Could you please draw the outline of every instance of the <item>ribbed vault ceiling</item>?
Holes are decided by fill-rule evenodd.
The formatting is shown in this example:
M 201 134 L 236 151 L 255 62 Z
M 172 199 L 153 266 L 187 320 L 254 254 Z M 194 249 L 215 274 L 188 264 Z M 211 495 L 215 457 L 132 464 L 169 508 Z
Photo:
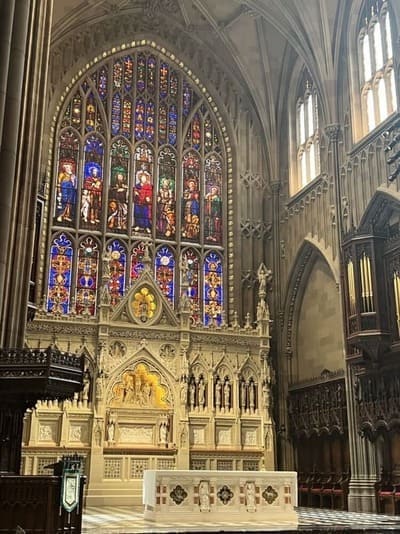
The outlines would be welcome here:
M 320 100 L 326 122 L 335 122 L 335 107 L 330 96 L 334 93 L 333 81 L 337 79 L 340 66 L 340 42 L 348 17 L 348 11 L 362 0 L 126 0 L 55 0 L 54 5 L 52 42 L 55 46 L 70 36 L 72 40 L 81 32 L 90 32 L 93 25 L 118 17 L 122 20 L 142 21 L 142 28 L 153 28 L 153 38 L 159 25 L 173 24 L 174 30 L 197 42 L 199 46 L 209 51 L 210 56 L 229 72 L 248 96 L 261 123 L 269 148 L 272 167 L 270 172 L 274 172 L 274 147 L 283 118 L 291 73 L 298 59 L 307 66 L 320 93 Z

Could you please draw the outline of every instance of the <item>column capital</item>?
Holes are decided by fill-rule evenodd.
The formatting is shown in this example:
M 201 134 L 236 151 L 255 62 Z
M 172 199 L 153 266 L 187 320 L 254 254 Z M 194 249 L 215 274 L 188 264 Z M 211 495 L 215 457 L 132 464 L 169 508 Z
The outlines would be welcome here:
M 280 180 L 272 180 L 270 183 L 272 192 L 276 194 L 279 193 L 281 187 L 281 183 Z
M 337 123 L 333 123 L 328 125 L 325 127 L 325 132 L 331 142 L 337 142 L 339 133 L 340 131 L 340 125 Z

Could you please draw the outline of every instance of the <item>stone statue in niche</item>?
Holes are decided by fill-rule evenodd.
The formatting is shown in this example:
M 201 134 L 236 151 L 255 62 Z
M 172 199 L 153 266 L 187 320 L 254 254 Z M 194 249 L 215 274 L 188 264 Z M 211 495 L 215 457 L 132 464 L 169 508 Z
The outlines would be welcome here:
M 228 378 L 225 382 L 224 387 L 224 405 L 225 411 L 229 411 L 230 409 L 230 397 L 231 389 Z
M 251 481 L 250 482 L 246 482 L 245 489 L 246 508 L 248 512 L 255 512 L 256 508 L 255 495 L 255 483 Z
M 199 485 L 199 501 L 200 511 L 203 512 L 209 512 L 210 510 L 210 503 L 209 486 L 209 482 L 207 481 L 201 481 Z
M 119 359 L 125 357 L 126 352 L 126 348 L 123 344 L 116 340 L 110 349 L 110 355 L 114 358 Z
M 215 389 L 215 405 L 217 410 L 220 410 L 221 406 L 221 405 L 222 385 L 220 379 L 218 378 L 216 382 Z
M 204 409 L 205 401 L 205 386 L 203 378 L 200 378 L 200 380 L 198 386 L 198 404 L 200 409 Z
M 101 400 L 103 397 L 103 391 L 104 387 L 103 385 L 104 379 L 104 375 L 103 371 L 100 371 L 97 376 L 96 381 L 96 399 Z
M 159 443 L 162 444 L 167 445 L 168 441 L 168 436 L 169 426 L 168 421 L 162 421 L 159 426 Z
M 242 412 L 245 412 L 246 408 L 246 385 L 245 380 L 242 380 L 240 386 L 240 398 L 241 408 Z
M 82 400 L 87 402 L 89 398 L 89 394 L 91 382 L 91 378 L 90 373 L 88 369 L 85 370 L 83 381 L 83 387 L 81 395 Z
M 249 384 L 249 401 L 250 413 L 254 413 L 255 405 L 255 385 L 252 379 Z
M 102 440 L 102 431 L 100 423 L 99 424 L 99 420 L 96 425 L 94 434 L 95 438 L 95 442 L 96 446 L 101 446 Z
M 189 395 L 190 409 L 193 410 L 195 405 L 196 387 L 195 382 L 192 380 L 189 387 Z
M 108 416 L 107 433 L 108 442 L 111 443 L 115 443 L 116 435 L 116 431 L 117 419 L 116 415 L 112 412 L 110 412 Z
M 187 431 L 186 426 L 183 422 L 180 436 L 180 446 L 182 447 L 186 446 L 187 442 Z
M 263 399 L 264 408 L 268 411 L 270 409 L 271 401 L 270 397 L 271 395 L 270 383 L 268 380 L 264 380 L 263 383 L 262 387 Z
M 181 405 L 186 406 L 187 402 L 187 384 L 186 379 L 182 379 L 181 381 L 180 388 L 180 399 Z

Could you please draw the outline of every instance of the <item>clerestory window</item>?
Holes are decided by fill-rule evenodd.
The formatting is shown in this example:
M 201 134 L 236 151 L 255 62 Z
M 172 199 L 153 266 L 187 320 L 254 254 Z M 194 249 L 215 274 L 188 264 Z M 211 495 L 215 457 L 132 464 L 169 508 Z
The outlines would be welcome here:
M 305 90 L 297 100 L 296 113 L 296 134 L 297 156 L 297 186 L 295 189 L 300 190 L 316 177 L 320 174 L 318 122 L 318 109 L 317 92 L 308 80 L 305 84 Z
M 387 2 L 366 2 L 362 19 L 362 24 L 358 34 L 359 52 L 360 91 L 363 117 L 363 134 L 365 135 L 373 130 L 391 114 L 397 110 L 396 86 L 393 61 L 393 46 L 390 13 Z

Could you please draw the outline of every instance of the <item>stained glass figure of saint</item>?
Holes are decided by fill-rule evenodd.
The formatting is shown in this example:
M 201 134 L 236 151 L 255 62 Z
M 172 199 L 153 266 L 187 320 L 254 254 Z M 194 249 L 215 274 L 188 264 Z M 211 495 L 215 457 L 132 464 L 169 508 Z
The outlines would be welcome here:
M 119 231 L 127 229 L 128 201 L 128 195 L 127 172 L 125 168 L 121 166 L 116 166 L 112 171 L 112 183 L 109 193 L 107 225 L 109 229 Z
M 149 234 L 151 233 L 152 221 L 152 198 L 153 194 L 152 173 L 152 154 L 150 149 L 146 148 L 142 145 L 135 151 L 135 184 L 133 193 L 134 209 L 134 232 L 143 231 Z
M 83 222 L 92 224 L 97 226 L 100 221 L 102 202 L 102 198 L 103 180 L 101 174 L 101 166 L 94 162 L 87 162 L 85 166 L 85 177 L 83 185 L 81 205 L 81 217 Z
M 57 222 L 65 222 L 69 223 L 73 221 L 75 215 L 77 192 L 77 178 L 75 174 L 75 162 L 70 160 L 60 160 L 60 171 L 58 175 L 57 190 Z

